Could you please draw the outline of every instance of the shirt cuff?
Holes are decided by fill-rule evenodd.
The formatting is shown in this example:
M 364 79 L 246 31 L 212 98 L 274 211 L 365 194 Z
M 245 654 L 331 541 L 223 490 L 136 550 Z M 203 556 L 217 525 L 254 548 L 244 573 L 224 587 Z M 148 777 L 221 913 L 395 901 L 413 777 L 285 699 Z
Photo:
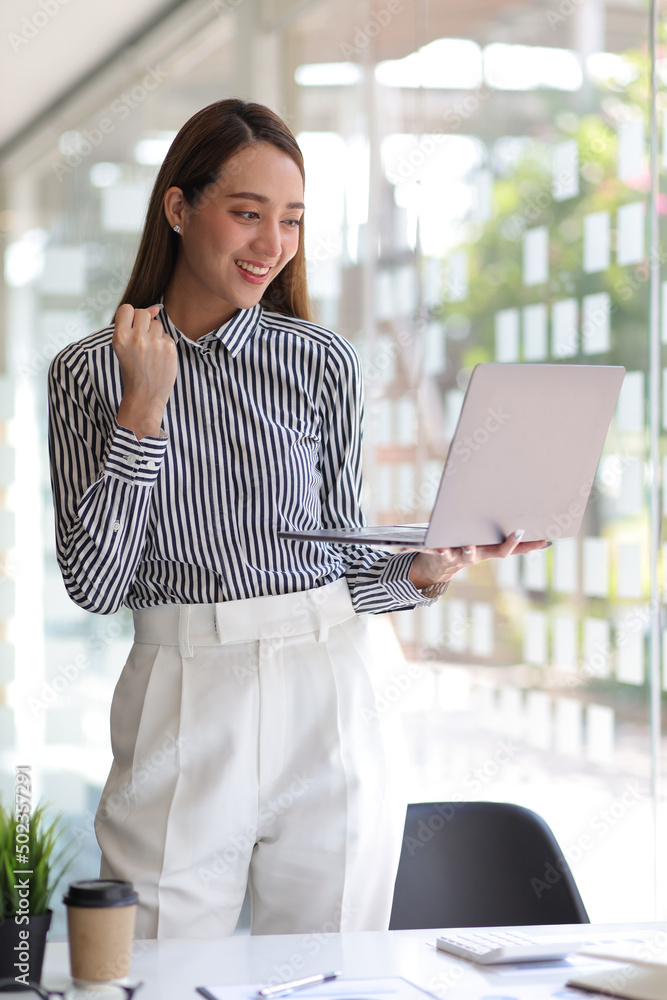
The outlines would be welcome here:
M 387 562 L 380 577 L 380 583 L 392 597 L 404 605 L 413 606 L 427 605 L 433 603 L 446 589 L 449 584 L 438 584 L 421 591 L 408 579 L 411 566 L 418 552 L 400 552 L 391 557 Z M 436 593 L 431 591 L 441 587 L 445 589 Z
M 115 431 L 110 441 L 104 461 L 104 475 L 110 475 L 128 483 L 142 485 L 152 485 L 157 479 L 168 444 L 168 436 L 159 438 L 147 436 L 138 441 L 133 431 L 123 427 L 116 422 Z

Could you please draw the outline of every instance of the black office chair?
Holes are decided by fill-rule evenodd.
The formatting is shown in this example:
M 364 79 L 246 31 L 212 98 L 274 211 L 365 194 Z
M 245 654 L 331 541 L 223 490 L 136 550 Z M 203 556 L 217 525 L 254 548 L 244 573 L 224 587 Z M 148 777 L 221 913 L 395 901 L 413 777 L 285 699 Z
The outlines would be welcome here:
M 452 803 L 416 803 L 408 806 L 401 857 L 395 887 L 390 929 L 402 929 L 588 923 L 589 919 L 581 897 L 563 854 L 546 822 L 531 810 L 513 804 L 490 802 L 456 802 Z

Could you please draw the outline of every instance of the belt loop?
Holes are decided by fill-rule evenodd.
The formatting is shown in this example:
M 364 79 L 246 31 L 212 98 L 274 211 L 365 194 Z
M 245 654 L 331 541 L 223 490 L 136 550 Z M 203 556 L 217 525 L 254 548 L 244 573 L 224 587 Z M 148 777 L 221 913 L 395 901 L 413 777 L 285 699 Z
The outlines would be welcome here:
M 221 607 L 221 603 L 215 602 L 213 609 L 213 623 L 218 645 L 222 645 L 223 643 L 222 630 L 221 623 L 219 619 L 219 610 Z
M 307 594 L 307 598 L 315 614 L 319 628 L 317 639 L 317 643 L 322 643 L 327 641 L 329 634 L 329 621 L 326 612 L 327 599 L 328 595 L 311 590 Z
M 179 610 L 179 644 L 180 654 L 182 658 L 191 658 L 193 655 L 193 650 L 190 641 L 189 631 L 190 615 L 190 605 L 180 605 Z

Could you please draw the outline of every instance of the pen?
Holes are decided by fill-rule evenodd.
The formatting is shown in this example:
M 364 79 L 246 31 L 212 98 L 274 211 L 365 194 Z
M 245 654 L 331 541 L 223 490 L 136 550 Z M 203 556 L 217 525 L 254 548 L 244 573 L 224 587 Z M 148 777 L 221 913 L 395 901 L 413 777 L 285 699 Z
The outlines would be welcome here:
M 333 980 L 342 974 L 340 971 L 336 971 L 316 975 L 281 984 L 274 986 L 265 987 L 257 991 L 256 997 L 262 999 L 267 998 L 280 997 L 288 994 L 297 989 Z

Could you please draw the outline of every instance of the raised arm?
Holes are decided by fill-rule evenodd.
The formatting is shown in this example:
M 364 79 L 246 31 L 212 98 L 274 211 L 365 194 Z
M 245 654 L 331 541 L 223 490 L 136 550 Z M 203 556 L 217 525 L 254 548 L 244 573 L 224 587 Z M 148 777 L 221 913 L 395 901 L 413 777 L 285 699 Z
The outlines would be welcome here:
M 151 343 L 163 337 L 161 325 L 154 320 L 155 310 L 131 310 L 125 306 L 120 309 L 113 344 L 119 364 L 109 344 L 85 342 L 68 347 L 55 358 L 49 371 L 49 449 L 55 513 L 57 558 L 69 596 L 84 609 L 109 615 L 119 609 L 130 587 L 144 547 L 152 492 L 168 443 L 159 426 L 169 393 L 165 388 L 169 377 L 173 380 L 176 370 L 175 344 L 158 354 L 159 378 L 150 363 Z M 138 312 L 143 314 L 134 328 L 132 320 Z M 171 356 L 172 368 L 164 361 Z M 97 366 L 95 379 L 90 367 Z

